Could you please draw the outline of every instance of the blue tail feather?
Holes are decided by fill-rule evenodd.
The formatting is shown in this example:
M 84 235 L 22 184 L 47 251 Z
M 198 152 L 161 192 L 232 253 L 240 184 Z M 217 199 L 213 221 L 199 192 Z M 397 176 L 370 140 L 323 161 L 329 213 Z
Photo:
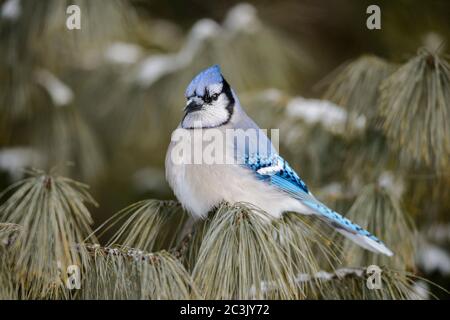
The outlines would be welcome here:
M 304 199 L 302 203 L 317 213 L 325 220 L 343 234 L 358 244 L 372 251 L 385 254 L 389 256 L 393 255 L 392 251 L 388 249 L 382 241 L 363 228 L 317 201 Z

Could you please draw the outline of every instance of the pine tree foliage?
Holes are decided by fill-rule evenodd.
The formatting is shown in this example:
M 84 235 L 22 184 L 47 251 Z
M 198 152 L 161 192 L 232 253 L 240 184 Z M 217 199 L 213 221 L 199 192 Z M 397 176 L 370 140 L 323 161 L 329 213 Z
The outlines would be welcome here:
M 413 271 L 415 267 L 415 249 L 417 246 L 416 232 L 408 216 L 404 214 L 399 201 L 392 192 L 381 186 L 369 185 L 362 190 L 360 194 L 348 212 L 347 217 L 354 221 L 359 221 L 360 225 L 365 229 L 372 230 L 396 253 L 394 257 L 388 258 L 365 251 L 362 251 L 357 248 L 353 244 L 346 240 L 343 247 L 345 265 L 352 266 L 359 266 L 368 261 L 379 266 L 388 266 L 395 269 Z
M 139 202 L 121 211 L 96 232 L 105 233 L 108 229 L 123 221 L 121 226 L 104 247 L 100 246 L 90 228 L 91 219 L 84 203 L 96 204 L 86 191 L 86 186 L 64 177 L 33 171 L 29 177 L 12 186 L 7 192 L 14 191 L 0 209 L 2 220 L 7 221 L 1 224 L 2 246 L 1 280 L 3 284 L 1 298 L 82 299 L 255 299 L 344 298 L 409 298 L 414 293 L 412 276 L 397 271 L 396 276 L 384 278 L 386 285 L 382 292 L 370 293 L 365 288 L 363 267 L 350 272 L 342 271 L 326 276 L 323 267 L 333 272 L 333 264 L 340 262 L 334 244 L 322 233 L 324 229 L 305 219 L 289 214 L 279 221 L 272 221 L 266 213 L 248 204 L 221 204 L 200 227 L 195 227 L 187 237 L 180 239 L 183 229 L 173 229 L 168 239 L 165 224 L 173 226 L 173 220 L 178 214 L 176 225 L 184 225 L 180 206 L 172 201 L 147 200 Z M 82 275 L 79 291 L 66 286 L 71 276 L 64 272 L 71 265 L 79 266 Z M 196 245 L 193 267 L 183 264 L 183 257 Z M 386 274 L 393 274 L 390 268 L 386 268 Z M 200 241 L 192 241 L 197 236 Z
M 83 260 L 75 245 L 82 242 L 92 231 L 90 225 L 94 222 L 85 204 L 95 204 L 95 202 L 86 190 L 86 186 L 71 179 L 45 174 L 39 171 L 32 171 L 31 176 L 11 186 L 5 192 L 15 191 L 0 207 L 0 219 L 6 223 L 21 226 L 14 240 L 6 243 L 8 247 L 8 254 L 14 263 L 9 271 L 17 277 L 21 295 L 27 298 L 44 298 L 48 296 L 50 290 L 58 287 L 65 278 L 61 274 L 61 270 L 65 270 L 71 265 L 83 266 Z
M 16 19 L 11 21 L 4 19 L 0 21 L 0 34 L 3 40 L 0 44 L 0 49 L 3 54 L 0 63 L 0 107 L 1 139 L 2 143 L 9 143 L 16 138 L 40 150 L 45 156 L 45 168 L 49 169 L 56 165 L 60 166 L 70 161 L 75 163 L 74 167 L 61 167 L 67 174 L 76 172 L 75 177 L 92 182 L 100 175 L 103 163 L 102 150 L 94 133 L 79 108 L 75 107 L 75 88 L 69 85 L 73 70 L 89 68 L 90 50 L 93 42 L 98 49 L 105 47 L 114 38 L 123 36 L 125 27 L 131 18 L 127 15 L 129 7 L 124 1 L 115 0 L 111 1 L 57 1 L 50 0 L 41 2 L 23 1 L 19 4 L 20 15 Z M 67 31 L 65 13 L 68 6 L 75 4 L 89 9 L 83 11 L 83 29 L 87 32 L 77 33 Z M 17 129 L 16 125 L 30 127 L 37 133 L 28 138 L 17 134 L 12 137 L 11 132 Z M 108 20 L 115 22 L 109 26 L 103 22 Z M 64 74 L 55 75 L 65 69 Z
M 364 56 L 339 68 L 327 78 L 323 80 L 323 84 L 329 85 L 323 97 L 344 106 L 352 113 L 363 116 L 369 121 L 382 124 L 382 128 L 393 147 L 397 148 L 401 154 L 408 157 L 423 165 L 434 166 L 439 170 L 445 170 L 449 157 L 450 135 L 449 130 L 450 69 L 447 61 L 442 57 L 425 49 L 420 49 L 418 54 L 403 65 L 393 65 L 380 58 L 373 56 Z M 372 123 L 372 127 L 379 128 Z
M 407 62 L 381 84 L 381 92 L 380 111 L 384 119 L 383 126 L 393 145 L 403 150 L 414 159 L 441 169 L 447 167 L 450 154 L 450 67 L 447 61 L 435 54 L 421 50 L 418 55 Z
M 338 269 L 334 274 L 322 273 L 316 276 L 323 282 L 320 292 L 320 298 L 329 300 L 339 298 L 337 299 L 382 300 L 392 299 L 403 300 L 420 300 L 424 298 L 415 290 L 414 284 L 418 281 L 417 277 L 410 273 L 402 271 L 396 271 L 395 269 L 383 268 L 382 290 L 371 290 L 365 285 L 361 285 L 361 279 L 367 272 L 367 268 L 347 268 L 343 269 Z M 317 290 L 314 286 L 315 282 L 308 281 L 308 284 Z
M 271 283 L 277 287 L 277 295 L 270 298 L 288 299 L 297 297 L 297 291 L 292 278 L 293 270 L 289 259 L 277 243 L 274 236 L 277 231 L 271 224 L 256 215 L 262 215 L 264 219 L 269 219 L 264 212 L 239 205 L 232 207 L 223 204 L 217 211 L 216 215 L 210 223 L 202 241 L 195 266 L 193 270 L 193 277 L 207 298 L 216 299 L 237 299 L 264 298 L 261 287 L 266 283 Z
M 171 201 L 143 200 L 132 205 L 119 212 L 99 227 L 98 232 L 104 233 L 115 225 L 121 223 L 120 228 L 108 242 L 108 246 L 117 244 L 129 247 L 138 248 L 145 251 L 150 252 L 156 251 L 165 248 L 170 248 L 175 247 L 178 235 L 182 232 L 181 228 L 186 218 L 186 216 L 177 202 Z
M 376 56 L 368 55 L 359 58 L 340 67 L 322 81 L 322 85 L 328 85 L 323 98 L 333 101 L 339 105 L 346 106 L 350 112 L 356 116 L 366 116 L 368 121 L 373 121 L 377 114 L 377 106 L 380 93 L 379 88 L 381 82 L 391 73 L 395 70 L 395 67 L 390 63 Z
M 99 246 L 84 247 L 80 246 L 80 250 L 85 250 L 84 254 L 88 257 L 88 266 L 85 271 L 84 279 L 82 283 L 78 298 L 83 299 L 150 299 L 154 300 L 167 299 L 197 299 L 201 298 L 195 287 L 190 275 L 179 261 L 166 251 L 161 251 L 153 253 L 147 253 L 143 251 L 126 247 L 107 247 L 103 248 Z
M 450 97 L 448 57 L 432 50 L 421 50 L 408 61 L 394 61 L 368 54 L 342 65 L 321 83 L 325 87 L 324 100 L 306 99 L 309 75 L 327 64 L 309 52 L 308 41 L 298 41 L 270 24 L 251 4 L 239 4 L 224 12 L 220 20 L 200 19 L 184 30 L 187 22 L 163 20 L 139 12 L 147 6 L 141 1 L 47 1 L 20 1 L 20 13 L 14 20 L 0 16 L 0 184 L 7 187 L 0 200 L 0 299 L 412 299 L 446 297 L 448 293 L 419 277 L 424 271 L 418 241 L 435 241 L 428 236 L 432 227 L 448 224 L 450 181 L 448 177 Z M 267 214 L 249 204 L 220 204 L 205 220 L 193 222 L 178 202 L 148 199 L 173 197 L 164 181 L 163 157 L 170 134 L 180 119 L 184 87 L 201 68 L 214 63 L 222 64 L 226 77 L 239 94 L 243 106 L 262 128 L 280 128 L 281 152 L 320 199 L 382 239 L 396 254 L 389 259 L 362 250 L 316 219 L 286 212 L 280 220 L 268 219 Z M 64 11 L 70 3 L 82 7 L 82 32 L 67 32 Z M 372 263 L 382 269 L 382 289 L 369 289 L 366 283 Z M 80 267 L 81 277 L 80 289 L 68 289 L 73 277 L 69 266 Z M 15 148 L 25 149 L 39 157 L 23 160 Z M 30 170 L 22 181 L 20 168 L 29 166 L 47 170 Z M 86 185 L 76 181 L 86 181 L 101 205 L 99 210 Z M 403 48 L 391 51 L 389 57 L 402 58 Z M 56 165 L 61 175 L 49 169 Z M 103 223 L 93 231 L 93 222 Z

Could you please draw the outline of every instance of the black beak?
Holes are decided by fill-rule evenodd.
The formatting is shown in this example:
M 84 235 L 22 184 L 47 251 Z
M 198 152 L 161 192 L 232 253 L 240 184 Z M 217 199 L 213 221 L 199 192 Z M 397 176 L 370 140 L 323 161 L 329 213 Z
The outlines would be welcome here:
M 184 109 L 185 113 L 188 113 L 200 110 L 202 109 L 202 105 L 198 104 L 194 101 L 191 101 Z

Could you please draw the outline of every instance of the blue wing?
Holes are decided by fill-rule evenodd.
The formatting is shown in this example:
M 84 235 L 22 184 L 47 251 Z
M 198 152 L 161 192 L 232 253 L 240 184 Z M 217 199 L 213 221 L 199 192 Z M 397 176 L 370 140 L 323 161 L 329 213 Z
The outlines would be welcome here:
M 299 194 L 310 194 L 307 186 L 306 185 L 297 174 L 285 160 L 277 154 L 269 156 L 263 156 L 256 154 L 245 156 L 244 165 L 254 171 L 258 178 L 265 180 L 269 180 L 269 182 L 282 190 L 287 192 L 292 195 Z
M 339 232 L 369 250 L 382 253 L 391 256 L 392 252 L 376 237 L 358 225 L 352 222 L 338 213 L 330 209 L 315 198 L 309 190 L 307 186 L 287 162 L 277 154 L 273 154 L 269 156 L 264 156 L 257 154 L 245 155 L 245 157 L 243 165 L 252 170 L 258 178 L 267 182 L 296 199 L 309 208 L 321 218 L 334 227 Z

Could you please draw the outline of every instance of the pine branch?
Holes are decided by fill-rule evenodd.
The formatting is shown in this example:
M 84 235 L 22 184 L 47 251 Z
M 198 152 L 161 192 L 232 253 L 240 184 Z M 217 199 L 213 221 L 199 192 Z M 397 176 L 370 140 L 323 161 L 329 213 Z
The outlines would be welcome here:
M 319 263 L 316 259 L 322 254 L 331 260 L 330 253 L 324 248 L 323 239 L 318 239 L 312 227 L 300 221 L 282 220 L 273 224 L 266 213 L 248 204 L 239 203 L 232 205 L 224 203 L 217 210 L 204 227 L 196 255 L 192 273 L 194 280 L 207 299 L 251 299 L 250 288 L 255 285 L 256 298 L 265 299 L 294 299 L 307 296 L 303 288 L 296 285 L 291 275 L 299 271 L 310 272 L 318 269 Z M 279 289 L 275 292 L 263 292 L 259 286 L 262 282 L 275 282 Z
M 52 258 L 42 260 L 27 251 L 26 240 L 37 227 L 26 219 L 27 214 L 38 214 L 59 198 L 51 192 L 62 189 L 61 200 L 70 197 L 73 205 L 59 204 L 58 208 L 68 208 L 65 219 L 69 219 L 76 202 L 89 198 L 88 194 L 63 185 L 69 183 L 82 187 L 71 180 L 35 172 L 36 176 L 24 180 L 13 187 L 17 191 L 0 207 L 7 218 L 18 216 L 22 226 L 9 223 L 0 225 L 0 234 L 7 237 L 17 232 L 19 237 L 5 246 L 6 252 L 0 252 L 3 258 L 0 270 L 7 270 L 24 256 L 43 263 L 42 268 L 26 275 L 19 271 L 11 280 L 0 273 L 0 280 L 9 284 L 1 295 L 12 296 L 20 295 L 25 298 L 104 299 L 186 299 L 203 297 L 208 299 L 227 298 L 289 299 L 308 298 L 413 298 L 411 277 L 385 269 L 388 276 L 384 282 L 388 289 L 380 293 L 368 292 L 362 284 L 365 269 L 360 267 L 334 269 L 333 265 L 338 261 L 330 241 L 321 233 L 322 227 L 298 215 L 288 214 L 279 220 L 273 221 L 262 211 L 248 204 L 221 204 L 202 225 L 187 233 L 176 247 L 172 245 L 179 232 L 173 232 L 169 241 L 162 241 L 173 251 L 170 255 L 166 250 L 146 251 L 141 248 L 155 248 L 161 233 L 175 222 L 181 230 L 179 219 L 171 220 L 181 207 L 175 202 L 148 200 L 136 203 L 118 213 L 99 229 L 104 231 L 125 218 L 125 222 L 107 246 L 86 243 L 79 237 L 64 235 L 64 240 L 72 257 L 78 257 L 65 263 L 64 256 L 52 256 L 50 251 L 41 251 L 40 255 Z M 80 267 L 83 277 L 80 291 L 74 293 L 64 287 L 66 276 L 52 273 L 56 270 L 64 271 L 69 263 Z M 188 272 L 180 260 L 190 253 L 194 259 L 192 274 Z M 30 192 L 30 187 L 37 191 L 34 200 L 23 200 Z M 331 272 L 320 271 L 325 264 Z M 129 243 L 139 244 L 143 247 L 130 247 Z M 30 237 L 36 242 L 42 243 L 42 239 Z M 92 232 L 90 238 L 96 240 Z
M 364 187 L 348 212 L 346 216 L 353 221 L 357 221 L 361 227 L 372 232 L 378 236 L 394 253 L 393 257 L 387 257 L 363 250 L 349 240 L 344 240 L 343 249 L 343 260 L 346 265 L 353 266 L 359 266 L 367 264 L 385 265 L 400 270 L 415 270 L 415 249 L 417 241 L 417 232 L 411 220 L 404 210 L 399 199 L 399 196 L 393 187 L 373 185 L 374 184 Z
M 19 231 L 7 245 L 8 254 L 14 262 L 10 267 L 22 289 L 21 294 L 25 297 L 42 298 L 49 294 L 48 289 L 60 280 L 60 269 L 64 270 L 70 265 L 83 265 L 85 261 L 72 245 L 79 243 L 91 232 L 92 219 L 85 203 L 97 205 L 87 191 L 87 186 L 70 179 L 64 177 L 49 175 L 37 170 L 32 170 L 29 177 L 16 183 L 4 191 L 2 196 L 13 191 L 11 196 L 0 206 L 0 221 L 21 226 Z M 96 242 L 95 236 L 91 241 Z
M 122 224 L 107 242 L 107 246 L 118 245 L 137 248 L 149 252 L 158 251 L 162 249 L 170 249 L 176 246 L 176 242 L 184 224 L 187 219 L 187 216 L 177 201 L 168 201 L 154 200 L 150 199 L 137 202 L 129 206 L 115 214 L 96 229 L 95 234 L 100 237 L 117 225 Z
M 80 294 L 80 299 L 182 299 L 201 298 L 191 277 L 179 260 L 164 250 L 159 252 L 149 253 L 138 249 L 125 247 L 101 247 L 97 245 L 78 245 L 78 250 L 83 251 L 89 256 L 89 263 L 84 272 L 84 276 Z
M 450 67 L 447 61 L 437 55 L 421 49 L 416 57 L 412 58 L 389 77 L 383 81 L 380 87 L 381 93 L 380 106 L 379 104 L 380 113 L 384 120 L 382 126 L 394 146 L 412 159 L 426 165 L 430 165 L 437 169 L 445 168 L 449 164 L 450 152 Z
M 321 85 L 327 85 L 328 87 L 324 95 L 324 99 L 328 99 L 347 108 L 352 116 L 365 116 L 369 122 L 374 120 L 377 114 L 377 105 L 379 97 L 379 87 L 381 82 L 390 74 L 395 70 L 394 66 L 386 61 L 378 57 L 369 55 L 365 55 L 351 62 L 345 64 L 330 74 L 326 79 L 322 80 Z

